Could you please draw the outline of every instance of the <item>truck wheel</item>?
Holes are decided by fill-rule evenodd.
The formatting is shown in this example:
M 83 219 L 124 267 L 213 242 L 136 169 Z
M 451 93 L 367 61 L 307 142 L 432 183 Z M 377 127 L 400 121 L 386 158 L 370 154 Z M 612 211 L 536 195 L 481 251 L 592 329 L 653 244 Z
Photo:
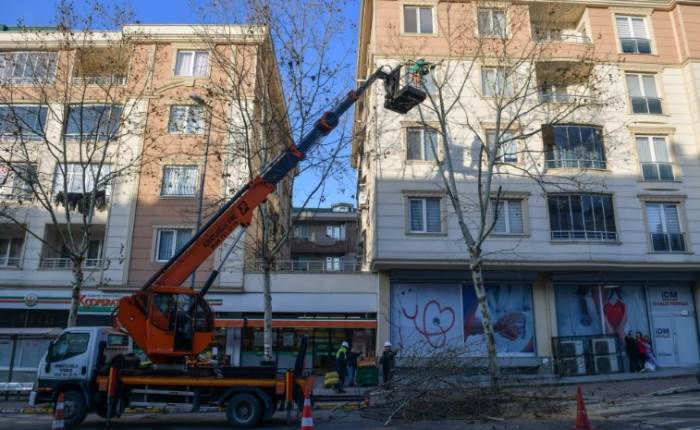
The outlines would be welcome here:
M 235 395 L 229 399 L 226 410 L 226 414 L 228 422 L 233 428 L 246 429 L 254 427 L 259 422 L 261 415 L 261 406 L 258 398 L 251 394 L 247 393 L 241 393 Z
M 87 406 L 84 397 L 80 392 L 71 390 L 71 391 L 64 391 L 64 426 L 67 430 L 75 428 L 81 424 L 85 420 L 87 413 Z

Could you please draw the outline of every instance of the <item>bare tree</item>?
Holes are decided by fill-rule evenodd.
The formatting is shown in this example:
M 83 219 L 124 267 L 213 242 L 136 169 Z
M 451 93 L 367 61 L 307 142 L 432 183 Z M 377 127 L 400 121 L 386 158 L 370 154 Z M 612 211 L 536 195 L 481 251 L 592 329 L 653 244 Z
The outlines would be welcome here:
M 216 48 L 231 35 L 210 33 L 202 35 L 214 53 L 212 61 L 227 73 L 221 82 L 213 82 L 209 97 L 214 103 L 226 103 L 226 109 L 215 109 L 237 119 L 216 121 L 231 138 L 230 153 L 223 156 L 238 160 L 241 172 L 245 172 L 250 181 L 283 150 L 300 140 L 308 132 L 342 87 L 351 82 L 349 63 L 353 53 L 347 52 L 342 55 L 330 55 L 339 43 L 338 38 L 346 26 L 342 18 L 342 10 L 347 2 L 343 0 L 282 1 L 274 0 L 248 0 L 243 8 L 234 7 L 238 2 L 214 0 L 201 7 L 200 12 L 209 21 L 214 18 L 216 22 L 245 22 L 255 29 L 249 36 L 251 40 L 263 36 L 264 43 L 247 46 L 239 41 L 235 53 Z M 349 145 L 344 122 L 339 132 L 328 139 L 319 148 L 308 154 L 302 164 L 278 185 L 276 194 L 260 207 L 244 243 L 246 250 L 246 268 L 260 269 L 263 275 L 264 339 L 264 359 L 269 361 L 273 359 L 271 274 L 277 261 L 289 258 L 288 241 L 292 232 L 291 192 L 295 178 L 300 175 L 314 175 L 318 179 L 312 189 L 307 189 L 302 208 L 313 200 L 324 201 L 320 194 L 328 177 L 347 169 L 345 154 Z M 239 187 L 241 178 L 229 182 L 231 192 Z
M 70 268 L 72 272 L 72 294 L 68 326 L 76 325 L 81 289 L 86 283 L 95 284 L 109 281 L 98 276 L 110 265 L 110 259 L 123 259 L 118 254 L 105 258 L 102 244 L 105 236 L 104 224 L 113 199 L 112 191 L 132 180 L 142 162 L 141 149 L 132 138 L 141 133 L 145 116 L 140 101 L 145 91 L 146 73 L 129 67 L 130 59 L 142 60 L 140 50 L 131 42 L 140 35 L 94 31 L 95 28 L 121 29 L 132 17 L 130 10 L 119 7 L 107 7 L 98 2 L 91 2 L 87 11 L 78 14 L 70 1 L 61 1 L 57 7 L 56 30 L 20 27 L 16 44 L 32 50 L 3 53 L 0 59 L 0 173 L 4 197 L 0 203 L 0 219 L 42 243 L 40 267 L 50 269 Z M 45 232 L 27 222 L 41 222 Z
M 509 253 L 517 257 L 517 249 L 495 249 L 485 253 L 485 243 L 503 217 L 502 209 L 509 185 L 519 185 L 526 181 L 533 183 L 544 193 L 554 190 L 580 190 L 601 182 L 589 172 L 605 167 L 605 156 L 602 146 L 602 131 L 597 130 L 581 139 L 577 147 L 567 148 L 543 143 L 556 125 L 570 123 L 597 124 L 619 102 L 609 91 L 615 79 L 608 66 L 596 52 L 585 34 L 571 30 L 570 38 L 578 37 L 582 43 L 566 44 L 556 23 L 557 6 L 543 5 L 537 15 L 526 5 L 501 3 L 496 7 L 487 1 L 473 1 L 465 4 L 445 4 L 438 25 L 447 52 L 427 61 L 419 58 L 427 52 L 427 45 L 397 43 L 392 48 L 401 55 L 405 71 L 402 84 L 420 87 L 427 93 L 427 100 L 419 106 L 417 126 L 426 131 L 420 147 L 407 147 L 408 157 L 422 157 L 436 162 L 435 178 L 448 200 L 451 211 L 448 216 L 456 222 L 466 250 L 473 288 L 479 305 L 491 387 L 499 387 L 499 375 L 495 329 L 503 329 L 505 323 L 492 321 L 483 272 L 484 263 L 495 254 Z M 464 17 L 475 17 L 478 28 L 474 28 L 474 22 Z

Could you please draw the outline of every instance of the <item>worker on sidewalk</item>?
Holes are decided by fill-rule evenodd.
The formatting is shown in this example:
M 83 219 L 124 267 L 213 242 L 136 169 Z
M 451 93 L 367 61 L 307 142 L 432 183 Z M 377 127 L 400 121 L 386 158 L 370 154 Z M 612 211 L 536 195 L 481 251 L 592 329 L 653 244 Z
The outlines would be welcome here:
M 341 393 L 345 392 L 344 390 L 344 386 L 348 370 L 347 365 L 348 367 L 348 351 L 349 345 L 347 341 L 343 341 L 340 347 L 336 353 L 336 358 L 335 362 L 336 372 L 338 373 L 339 381 L 336 387 L 336 392 Z
M 358 360 L 361 354 L 351 349 L 347 354 L 348 372 L 348 385 L 352 388 L 355 384 L 355 378 L 357 371 Z
M 382 367 L 383 377 L 383 381 L 385 384 L 391 381 L 395 365 L 395 357 L 399 350 L 392 350 L 392 346 L 390 342 L 384 342 L 384 350 L 380 359 L 380 364 Z

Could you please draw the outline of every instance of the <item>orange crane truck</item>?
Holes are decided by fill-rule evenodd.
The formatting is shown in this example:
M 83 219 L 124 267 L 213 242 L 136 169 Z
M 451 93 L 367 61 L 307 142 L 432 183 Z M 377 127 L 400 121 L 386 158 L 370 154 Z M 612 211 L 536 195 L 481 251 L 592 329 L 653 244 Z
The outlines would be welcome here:
M 422 88 L 422 77 L 428 70 L 418 61 L 410 67 L 406 64 L 390 69 L 386 66 L 378 69 L 322 116 L 298 144 L 287 148 L 217 211 L 169 261 L 138 291 L 121 299 L 113 314 L 113 327 L 73 327 L 66 329 L 56 341 L 51 343 L 39 366 L 37 378 L 30 400 L 30 404 L 55 403 L 62 392 L 64 399 L 65 428 L 71 429 L 80 425 L 90 410 L 107 419 L 118 418 L 126 407 L 166 406 L 191 413 L 224 409 L 229 423 L 233 428 L 250 428 L 271 417 L 281 404 L 290 412 L 292 403 L 300 404 L 306 383 L 303 366 L 306 344 L 303 339 L 294 369 L 281 370 L 267 362 L 258 367 L 234 367 L 211 362 L 199 362 L 198 357 L 209 345 L 214 335 L 214 317 L 204 297 L 217 276 L 233 245 L 199 291 L 181 286 L 195 270 L 236 230 L 236 243 L 252 220 L 253 212 L 275 189 L 277 183 L 296 167 L 308 151 L 337 126 L 340 118 L 376 80 L 383 80 L 385 88 L 385 108 L 403 115 L 428 97 Z M 132 344 L 138 346 L 148 358 L 149 364 L 145 366 L 131 351 Z

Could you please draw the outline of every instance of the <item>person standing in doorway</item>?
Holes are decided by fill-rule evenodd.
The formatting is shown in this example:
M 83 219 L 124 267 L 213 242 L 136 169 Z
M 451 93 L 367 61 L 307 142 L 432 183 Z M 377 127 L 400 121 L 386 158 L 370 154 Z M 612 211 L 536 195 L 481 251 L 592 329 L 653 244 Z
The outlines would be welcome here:
M 347 359 L 348 355 L 348 349 L 349 345 L 347 341 L 343 341 L 340 347 L 336 353 L 335 369 L 339 377 L 339 381 L 336 387 L 336 392 L 341 393 L 345 392 L 344 389 L 345 381 L 347 376 L 348 368 L 348 363 Z
M 347 355 L 348 380 L 348 386 L 353 387 L 355 384 L 355 377 L 357 368 L 357 364 L 360 354 L 351 349 L 350 350 Z
M 383 381 L 385 384 L 391 381 L 393 374 L 395 366 L 395 357 L 398 351 L 399 350 L 392 350 L 392 346 L 390 342 L 384 342 L 384 350 L 380 359 L 380 365 L 382 366 L 383 376 Z
M 633 332 L 629 331 L 624 338 L 626 354 L 627 354 L 629 363 L 629 371 L 633 373 L 637 372 L 639 369 L 639 354 L 635 338 Z

